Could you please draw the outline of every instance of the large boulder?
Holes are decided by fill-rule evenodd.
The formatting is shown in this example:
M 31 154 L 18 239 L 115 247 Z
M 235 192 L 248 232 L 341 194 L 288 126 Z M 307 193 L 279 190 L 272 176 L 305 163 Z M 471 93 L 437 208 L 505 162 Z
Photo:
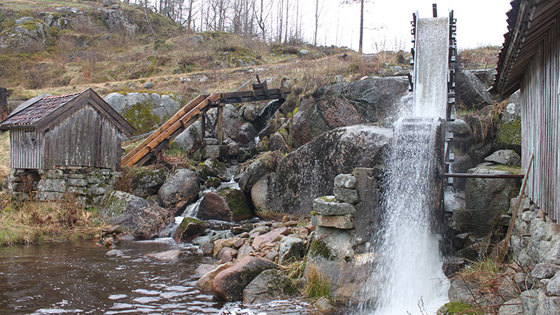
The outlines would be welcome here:
M 515 150 L 516 152 L 521 153 L 521 117 L 520 112 L 521 104 L 519 96 L 519 90 L 517 92 L 511 95 L 505 108 L 501 118 L 496 136 L 495 143 L 498 148 Z
M 48 39 L 52 38 L 51 32 L 51 28 L 45 25 L 43 21 L 35 19 L 31 17 L 25 17 L 15 20 L 14 25 L 4 30 L 0 34 L 0 49 L 9 49 L 16 52 L 20 52 L 31 53 L 43 49 Z
M 180 146 L 183 150 L 189 153 L 192 153 L 201 147 L 201 141 L 202 125 L 199 119 L 188 127 L 180 134 L 175 138 L 174 142 Z
M 160 204 L 165 207 L 171 207 L 182 201 L 187 203 L 197 198 L 199 191 L 199 179 L 195 172 L 188 169 L 178 169 L 171 174 L 159 190 L 158 195 Z
M 139 167 L 134 169 L 129 170 L 132 176 L 130 180 L 131 192 L 135 195 L 145 198 L 152 195 L 156 195 L 163 184 L 166 180 L 170 172 L 167 168 L 152 169 L 148 167 Z
M 463 70 L 456 73 L 456 88 L 457 102 L 469 109 L 481 109 L 485 106 L 490 105 L 492 101 L 490 95 L 483 84 L 474 74 L 467 70 Z
M 372 78 L 355 82 L 325 86 L 318 89 L 310 98 L 303 100 L 298 111 L 294 116 L 293 121 L 294 147 L 298 147 L 312 140 L 325 132 L 338 127 L 367 123 L 380 123 L 388 125 L 396 120 L 399 111 L 402 107 L 410 104 L 410 96 L 407 79 L 403 77 L 392 77 L 390 78 Z
M 134 92 L 129 93 L 111 93 L 105 96 L 104 100 L 125 118 L 140 132 L 147 132 L 152 130 L 164 122 L 181 108 L 182 101 L 180 97 L 173 94 L 146 93 Z
M 126 231 L 131 233 L 135 238 L 148 239 L 156 236 L 159 230 L 165 227 L 173 218 L 172 213 L 154 203 L 140 197 L 136 196 L 120 191 L 111 191 L 102 198 L 99 207 L 100 217 L 110 224 L 119 225 Z
M 256 304 L 269 302 L 273 300 L 282 300 L 288 298 L 296 292 L 291 282 L 281 271 L 274 269 L 270 269 L 264 271 L 260 274 L 247 285 L 243 291 L 243 304 L 247 305 L 252 304 Z
M 232 266 L 218 273 L 214 278 L 212 284 L 212 290 L 216 298 L 228 301 L 237 301 L 243 299 L 243 291 L 248 284 L 256 277 L 265 270 L 270 269 L 275 269 L 276 265 L 271 261 L 263 258 L 251 256 L 246 256 L 239 260 Z
M 466 183 L 465 196 L 466 205 L 464 209 L 456 209 L 453 214 L 454 221 L 458 230 L 464 232 L 471 232 L 478 236 L 485 236 L 491 232 L 501 215 L 506 214 L 509 208 L 510 200 L 519 192 L 519 180 L 505 179 L 473 178 L 469 178 Z M 511 172 L 498 166 L 494 166 L 489 163 L 483 163 L 467 172 L 477 174 L 511 174 Z
M 199 206 L 197 217 L 204 219 L 211 219 L 229 221 L 239 221 L 253 217 L 253 214 L 246 199 L 245 195 L 241 190 L 228 188 L 217 192 L 209 192 L 205 194 Z
M 260 179 L 251 189 L 251 197 L 255 206 L 257 215 L 261 217 L 279 216 L 283 214 L 306 215 L 311 211 L 313 199 L 333 193 L 334 178 L 341 173 L 351 173 L 354 168 L 361 167 L 373 167 L 383 163 L 384 154 L 392 136 L 392 130 L 385 128 L 367 125 L 355 125 L 357 126 L 344 127 L 328 132 L 288 155 L 279 161 L 276 172 L 270 173 Z
M 245 191 L 250 191 L 254 184 L 255 184 L 263 177 L 268 173 L 274 171 L 276 167 L 279 154 L 275 152 L 266 152 L 254 160 L 247 168 L 244 173 L 240 176 L 239 183 L 240 188 Z

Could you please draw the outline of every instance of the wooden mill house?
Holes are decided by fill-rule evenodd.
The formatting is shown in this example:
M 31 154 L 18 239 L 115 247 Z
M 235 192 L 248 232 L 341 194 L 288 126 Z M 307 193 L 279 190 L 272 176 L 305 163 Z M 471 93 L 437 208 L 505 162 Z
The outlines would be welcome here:
M 508 30 L 503 47 L 500 53 L 496 78 L 493 89 L 507 97 L 519 89 L 521 102 L 522 166 L 525 172 L 528 168 L 530 157 L 534 155 L 532 169 L 528 178 L 526 193 L 532 200 L 538 206 L 557 222 L 560 216 L 560 84 L 560 0 L 514 0 L 512 4 L 512 10 L 508 12 Z
M 81 92 L 58 96 L 39 96 L 21 105 L 12 112 L 9 117 L 0 123 L 0 130 L 10 130 L 10 162 L 11 172 L 9 180 L 9 189 L 21 197 L 28 198 L 31 192 L 37 192 L 39 200 L 59 200 L 67 193 L 77 194 L 84 200 L 92 200 L 102 195 L 114 181 L 120 168 L 122 150 L 121 141 L 125 136 L 129 137 L 135 132 L 134 128 L 95 92 L 91 88 Z

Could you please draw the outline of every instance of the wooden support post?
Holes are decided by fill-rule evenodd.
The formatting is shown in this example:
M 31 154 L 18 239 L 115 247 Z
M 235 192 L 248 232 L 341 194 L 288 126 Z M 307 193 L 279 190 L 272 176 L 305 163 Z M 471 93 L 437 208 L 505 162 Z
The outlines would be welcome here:
M 218 114 L 217 121 L 217 129 L 218 145 L 221 147 L 223 144 L 223 109 L 224 105 L 223 104 L 219 104 L 218 109 L 218 111 L 217 116 Z

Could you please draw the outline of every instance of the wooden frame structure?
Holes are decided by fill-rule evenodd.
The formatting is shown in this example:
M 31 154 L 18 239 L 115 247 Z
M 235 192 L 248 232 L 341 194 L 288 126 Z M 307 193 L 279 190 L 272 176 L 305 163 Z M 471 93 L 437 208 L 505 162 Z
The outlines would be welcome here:
M 253 90 L 245 91 L 221 93 L 215 93 L 208 95 L 201 95 L 191 101 L 182 108 L 166 122 L 126 155 L 121 162 L 122 166 L 142 165 L 148 161 L 169 145 L 169 143 L 197 120 L 201 118 L 202 125 L 204 130 L 206 125 L 206 119 L 204 114 L 211 108 L 217 107 L 218 111 L 216 128 L 218 139 L 218 145 L 223 145 L 223 106 L 226 104 L 279 99 L 283 99 L 291 92 L 285 88 L 277 89 L 268 89 L 265 81 L 264 83 L 253 84 Z

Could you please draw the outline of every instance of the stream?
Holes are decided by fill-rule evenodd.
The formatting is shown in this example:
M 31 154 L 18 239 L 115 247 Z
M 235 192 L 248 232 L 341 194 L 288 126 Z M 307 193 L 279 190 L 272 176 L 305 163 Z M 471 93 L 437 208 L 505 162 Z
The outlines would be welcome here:
M 211 258 L 202 256 L 197 253 L 197 248 L 187 244 L 178 245 L 170 238 L 150 241 L 122 241 L 115 247 L 123 253 L 118 256 L 106 256 L 108 249 L 96 246 L 92 241 L 53 245 L 0 248 L 0 313 L 52 314 L 69 313 L 100 314 L 130 314 L 135 313 L 172 314 L 312 314 L 310 305 L 302 302 L 292 301 L 275 301 L 266 304 L 247 307 L 238 302 L 234 303 L 217 302 L 212 295 L 202 294 L 194 285 L 199 276 L 195 270 L 202 264 L 212 264 Z M 145 255 L 152 252 L 158 252 L 178 248 L 185 252 L 184 256 L 175 262 L 162 262 L 149 259 Z

